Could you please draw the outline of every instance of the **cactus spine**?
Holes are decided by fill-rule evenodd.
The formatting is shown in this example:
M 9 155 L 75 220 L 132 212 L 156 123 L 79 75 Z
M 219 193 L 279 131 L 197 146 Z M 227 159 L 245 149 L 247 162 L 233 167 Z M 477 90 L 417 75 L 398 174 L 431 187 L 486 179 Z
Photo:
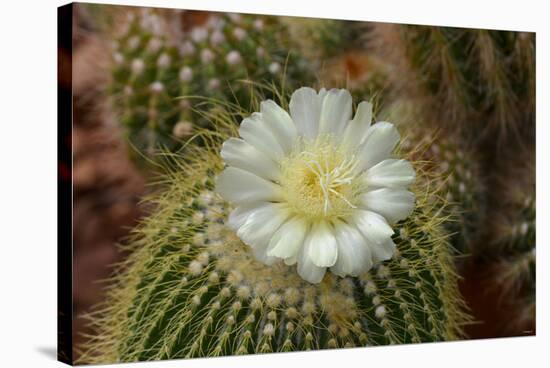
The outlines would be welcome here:
M 381 264 L 361 276 L 341 278 L 328 273 L 320 284 L 310 284 L 300 278 L 293 267 L 280 263 L 270 267 L 257 262 L 248 249 L 223 223 L 230 209 L 213 190 L 214 178 L 222 168 L 219 150 L 222 141 L 235 134 L 235 115 L 226 111 L 210 116 L 215 126 L 229 128 L 205 135 L 206 147 L 190 146 L 192 153 L 175 160 L 167 177 L 168 189 L 153 198 L 156 209 L 135 231 L 127 246 L 133 252 L 112 282 L 110 299 L 90 318 L 100 337 L 91 339 L 81 361 L 89 363 L 146 360 L 303 350 L 451 340 L 462 337 L 462 326 L 468 319 L 458 292 L 452 254 L 443 225 L 446 219 L 429 179 L 418 180 L 416 209 L 410 217 L 396 225 L 395 241 L 398 251 L 394 258 Z

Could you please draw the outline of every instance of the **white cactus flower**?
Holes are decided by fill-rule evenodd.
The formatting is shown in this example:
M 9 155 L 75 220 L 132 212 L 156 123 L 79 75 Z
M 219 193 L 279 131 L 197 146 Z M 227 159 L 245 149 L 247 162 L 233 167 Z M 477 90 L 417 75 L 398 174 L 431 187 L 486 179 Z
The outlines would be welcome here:
M 294 92 L 290 101 L 288 113 L 271 100 L 262 101 L 260 111 L 243 120 L 239 130 L 240 138 L 230 138 L 223 144 L 221 155 L 227 166 L 217 179 L 216 187 L 218 192 L 235 207 L 226 223 L 250 247 L 258 260 L 269 265 L 281 258 L 288 265 L 297 264 L 298 275 L 312 283 L 320 283 L 328 268 L 338 276 L 358 275 L 369 270 L 374 264 L 391 258 L 395 252 L 392 224 L 409 216 L 414 207 L 415 195 L 407 189 L 415 180 L 415 172 L 409 161 L 392 157 L 392 152 L 401 137 L 392 123 L 380 122 L 371 125 L 372 105 L 367 102 L 361 102 L 352 118 L 352 96 L 345 89 L 319 90 L 303 87 Z

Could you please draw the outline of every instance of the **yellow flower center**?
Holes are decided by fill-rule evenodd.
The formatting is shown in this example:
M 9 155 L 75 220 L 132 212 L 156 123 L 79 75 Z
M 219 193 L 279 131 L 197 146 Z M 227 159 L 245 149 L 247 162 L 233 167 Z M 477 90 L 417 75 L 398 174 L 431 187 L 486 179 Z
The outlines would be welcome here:
M 315 141 L 301 142 L 288 157 L 281 162 L 282 177 L 281 182 L 289 206 L 298 214 L 314 220 L 325 219 L 330 220 L 346 216 L 356 205 L 357 200 L 356 195 L 359 191 L 360 184 L 355 172 L 357 161 L 354 156 L 332 141 L 330 136 L 318 137 Z

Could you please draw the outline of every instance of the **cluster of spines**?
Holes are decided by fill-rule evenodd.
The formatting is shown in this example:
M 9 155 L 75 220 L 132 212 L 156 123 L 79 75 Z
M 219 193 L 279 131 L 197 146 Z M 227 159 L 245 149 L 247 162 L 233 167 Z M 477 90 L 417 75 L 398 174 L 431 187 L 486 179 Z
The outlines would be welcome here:
M 462 335 L 462 325 L 467 319 L 458 292 L 451 251 L 442 225 L 445 221 L 440 202 L 431 200 L 430 189 L 419 190 L 417 209 L 408 219 L 398 224 L 394 238 L 399 250 L 392 260 L 383 263 L 358 278 L 340 278 L 328 273 L 320 285 L 312 285 L 302 280 L 291 267 L 282 265 L 269 267 L 256 262 L 246 246 L 222 224 L 230 209 L 213 191 L 213 178 L 222 166 L 215 145 L 212 149 L 196 148 L 192 159 L 175 161 L 177 166 L 169 175 L 169 190 L 155 198 L 156 210 L 136 230 L 127 247 L 134 250 L 113 281 L 110 298 L 103 307 L 89 317 L 100 333 L 91 339 L 82 358 L 82 362 L 128 361 L 254 353 L 424 342 L 456 339 Z
M 167 16 L 149 9 L 128 13 L 118 37 L 113 43 L 112 84 L 110 89 L 114 97 L 115 108 L 119 113 L 122 124 L 126 126 L 131 142 L 143 153 L 150 156 L 160 145 L 174 151 L 181 146 L 182 140 L 192 135 L 197 126 L 207 126 L 208 122 L 195 112 L 194 100 L 176 98 L 184 96 L 208 96 L 234 102 L 247 108 L 251 100 L 251 86 L 246 80 L 290 87 L 298 78 L 302 84 L 310 81 L 312 77 L 303 60 L 291 47 L 283 25 L 272 17 L 229 14 L 217 14 L 210 16 L 205 24 L 197 25 L 175 37 L 170 29 Z

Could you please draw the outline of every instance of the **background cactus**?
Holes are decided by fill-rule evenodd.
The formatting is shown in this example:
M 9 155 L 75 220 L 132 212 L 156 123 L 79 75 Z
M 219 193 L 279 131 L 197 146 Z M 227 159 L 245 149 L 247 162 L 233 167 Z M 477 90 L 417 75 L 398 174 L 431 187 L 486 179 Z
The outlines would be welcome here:
M 223 223 L 229 212 L 228 206 L 213 190 L 214 177 L 223 168 L 219 153 L 221 141 L 236 133 L 234 115 L 226 112 L 210 116 L 216 126 L 230 127 L 205 136 L 208 148 L 192 146 L 186 160 L 177 157 L 169 174 L 167 191 L 153 198 L 156 209 L 135 231 L 127 246 L 133 252 L 111 284 L 109 300 L 90 317 L 98 332 L 97 337 L 92 337 L 81 360 L 87 363 L 160 359 L 332 348 L 450 340 L 462 338 L 462 326 L 468 319 L 458 292 L 452 254 L 443 225 L 446 218 L 429 179 L 421 178 L 414 189 L 417 196 L 416 210 L 409 218 L 397 224 L 394 238 L 398 251 L 394 258 L 381 264 L 359 277 L 340 278 L 329 273 L 319 285 L 311 284 L 301 279 L 293 268 L 282 263 L 269 267 L 255 261 L 249 250 Z
M 491 144 L 497 137 L 500 141 L 520 135 L 529 137 L 534 128 L 535 80 L 535 37 L 533 33 L 444 27 L 380 24 L 370 28 L 367 38 L 368 48 L 391 63 L 394 88 L 403 93 L 416 96 L 418 100 L 427 104 L 427 111 L 434 113 L 441 126 L 460 133 L 473 142 L 486 137 Z M 386 47 L 390 43 L 394 46 Z
M 251 83 L 267 83 L 292 87 L 298 78 L 301 84 L 312 80 L 312 75 L 306 67 L 304 59 L 293 51 L 287 30 L 279 18 L 271 17 L 220 13 L 204 17 L 201 24 L 188 29 L 188 25 L 181 20 L 180 13 L 164 13 L 145 8 L 140 11 L 127 12 L 113 45 L 112 83 L 110 90 L 114 97 L 114 105 L 120 116 L 121 123 L 126 127 L 130 141 L 141 152 L 151 156 L 160 145 L 172 150 L 178 149 L 184 139 L 194 134 L 194 127 L 206 127 L 209 123 L 194 112 L 195 107 L 189 99 L 174 100 L 182 96 L 205 96 L 222 99 L 247 107 L 251 100 Z

